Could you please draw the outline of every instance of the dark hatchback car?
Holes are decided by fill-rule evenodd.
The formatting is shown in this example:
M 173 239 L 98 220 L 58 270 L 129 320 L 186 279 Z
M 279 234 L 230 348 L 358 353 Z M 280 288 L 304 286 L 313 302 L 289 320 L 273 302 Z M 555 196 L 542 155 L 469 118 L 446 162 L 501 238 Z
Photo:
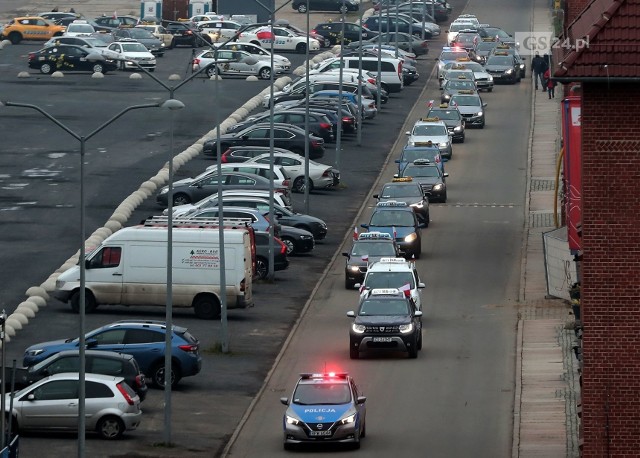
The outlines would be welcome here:
M 413 300 L 396 289 L 374 289 L 367 292 L 361 301 L 356 312 L 352 311 L 347 312 L 347 316 L 354 319 L 350 328 L 350 359 L 358 359 L 361 352 L 369 350 L 404 351 L 408 353 L 409 358 L 416 358 L 422 347 L 422 312 L 418 310 Z
M 96 31 L 106 31 L 110 32 L 114 30 L 124 26 L 133 27 L 139 23 L 139 19 L 135 17 L 131 16 L 107 16 L 105 15 L 100 17 L 95 18 L 93 22 L 99 27 L 97 29 L 94 24 L 93 24 Z
M 324 156 L 324 140 L 312 134 L 307 138 L 304 130 L 292 125 L 286 124 L 275 124 L 273 130 L 274 142 L 274 146 L 281 148 L 287 149 L 292 152 L 303 155 L 305 150 L 305 142 L 309 143 L 309 151 L 310 157 L 318 158 Z M 225 151 L 232 146 L 269 146 L 271 133 L 269 123 L 256 124 L 237 133 L 228 133 L 220 136 L 220 141 L 221 151 Z M 206 156 L 216 156 L 216 138 L 203 143 L 203 154 Z
M 362 30 L 362 40 L 365 41 L 378 36 L 377 32 L 366 29 L 355 23 L 345 22 L 344 25 L 344 44 L 359 43 L 360 30 Z M 335 21 L 337 22 L 328 22 L 317 24 L 313 30 L 329 41 L 332 46 L 340 43 L 340 39 L 342 32 L 342 22 Z
M 165 50 L 164 43 L 147 30 L 141 28 L 132 28 L 123 28 L 112 31 L 116 41 L 126 38 L 133 39 L 141 43 L 153 54 L 160 57 L 164 56 Z
M 331 120 L 327 118 L 324 114 L 316 112 L 309 112 L 309 132 L 321 138 L 326 142 L 331 142 L 335 139 L 333 126 Z M 306 115 L 304 110 L 297 109 L 295 110 L 282 110 L 274 114 L 273 119 L 274 123 L 290 124 L 305 129 Z M 270 116 L 270 112 L 268 111 L 248 118 L 244 121 L 237 124 L 228 129 L 226 133 L 233 133 L 238 132 L 258 123 L 269 122 Z
M 286 226 L 282 225 L 279 236 L 280 240 L 284 243 L 287 248 L 287 255 L 310 253 L 315 247 L 315 242 L 313 234 L 306 230 L 297 228 L 290 226 Z
M 56 71 L 68 72 L 73 71 L 78 71 L 98 73 L 104 73 L 117 70 L 118 64 L 116 61 L 103 59 L 97 60 L 90 59 L 91 52 L 85 48 L 74 45 L 54 45 L 28 54 L 28 64 L 29 68 L 37 69 L 44 74 L 50 74 Z
M 353 244 L 349 252 L 343 252 L 342 255 L 346 257 L 345 270 L 345 289 L 353 289 L 356 283 L 363 283 L 369 265 L 380 260 L 381 258 L 386 257 L 394 258 L 399 256 L 399 251 L 393 238 L 389 233 L 365 232 L 360 234 Z
M 356 134 L 359 124 L 357 116 L 357 108 L 351 103 L 344 101 L 341 105 L 337 100 L 321 99 L 313 99 L 309 101 L 309 106 L 313 111 L 324 112 L 328 110 L 332 112 L 336 118 L 341 115 L 342 117 L 342 127 L 343 133 Z M 288 109 L 296 108 L 300 108 L 304 109 L 305 101 L 300 101 L 296 104 L 288 107 Z M 337 123 L 335 123 L 336 127 L 337 130 Z
M 263 279 L 267 278 L 269 267 L 269 235 L 267 232 L 255 231 L 256 257 L 256 277 L 259 279 Z M 289 265 L 289 261 L 287 257 L 287 246 L 278 238 L 274 236 L 274 271 L 278 271 L 287 269 Z
M 86 372 L 91 373 L 123 377 L 128 385 L 139 395 L 141 402 L 145 399 L 148 389 L 145 379 L 145 375 L 141 372 L 138 363 L 132 355 L 107 351 L 85 350 Z M 68 350 L 57 353 L 30 367 L 17 369 L 15 380 L 15 389 L 21 389 L 51 375 L 68 372 L 79 372 L 79 350 Z
M 207 35 L 202 35 L 195 24 L 188 22 L 183 22 L 163 21 L 163 25 L 167 31 L 169 33 L 173 35 L 173 46 L 189 46 L 196 48 L 207 44 L 210 40 Z
M 443 173 L 436 164 L 426 159 L 419 159 L 407 164 L 399 175 L 399 177 L 411 177 L 414 183 L 419 183 L 423 191 L 428 197 L 430 202 L 440 202 L 445 203 L 447 199 L 446 177 L 448 177 L 448 173 Z

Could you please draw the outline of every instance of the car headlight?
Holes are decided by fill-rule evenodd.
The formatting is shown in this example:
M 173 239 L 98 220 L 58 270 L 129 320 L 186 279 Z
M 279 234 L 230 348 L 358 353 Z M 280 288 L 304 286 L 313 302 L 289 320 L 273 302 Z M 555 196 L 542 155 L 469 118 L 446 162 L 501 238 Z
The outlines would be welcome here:
M 287 424 L 296 425 L 297 425 L 301 422 L 299 420 L 293 417 L 287 415 L 285 416 L 286 422 Z
M 409 146 L 415 146 L 415 141 L 409 140 L 407 144 Z
M 436 191 L 442 190 L 443 186 L 442 184 L 437 184 L 435 185 L 434 185 L 432 189 Z
M 444 142 L 440 142 L 442 143 L 439 143 L 439 147 L 441 148 L 445 148 L 448 147 L 448 143 Z
M 352 272 L 359 272 L 359 266 L 348 266 L 348 270 Z
M 37 356 L 43 353 L 44 351 L 44 349 L 35 349 L 27 351 L 27 355 L 32 357 Z
M 505 74 L 511 74 L 513 73 L 513 69 L 509 69 L 505 71 Z
M 364 333 L 366 328 L 365 327 L 364 325 L 352 323 L 352 330 L 356 333 L 360 334 Z
M 162 43 L 161 42 L 160 47 L 165 47 L 165 45 L 166 44 Z
M 414 232 L 405 237 L 404 240 L 406 242 L 410 242 L 408 243 L 415 241 L 417 238 L 417 234 Z
M 482 110 L 481 112 L 480 110 L 477 114 L 477 116 L 482 116 L 483 114 Z
M 520 66 L 519 66 L 521 70 L 525 68 L 525 64 L 520 64 Z
M 488 77 L 488 81 L 491 82 L 493 82 L 493 78 L 490 74 Z
M 168 187 L 163 187 L 165 188 L 162 188 L 159 194 L 162 195 L 167 194 L 169 190 Z
M 340 423 L 344 425 L 344 424 L 348 424 L 356 422 L 355 421 L 356 415 L 355 413 L 341 420 L 340 419 Z
M 451 95 L 450 94 L 446 94 L 442 97 L 446 100 L 450 100 Z
M 413 324 L 411 323 L 407 324 L 401 325 L 399 327 L 399 331 L 404 334 L 409 333 L 413 331 Z
M 457 126 L 453 128 L 454 132 L 461 132 L 462 130 L 462 126 Z

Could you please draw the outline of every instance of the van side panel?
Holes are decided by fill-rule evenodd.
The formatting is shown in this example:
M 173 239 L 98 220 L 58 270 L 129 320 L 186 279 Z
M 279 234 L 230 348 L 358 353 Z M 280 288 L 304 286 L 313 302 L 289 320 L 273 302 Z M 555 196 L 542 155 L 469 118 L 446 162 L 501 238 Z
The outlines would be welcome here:
M 381 58 L 381 81 L 389 88 L 389 92 L 400 92 L 404 86 L 401 72 L 398 71 L 398 65 L 399 61 L 387 58 Z M 369 71 L 377 74 L 378 66 L 378 58 L 362 58 L 362 67 L 363 71 Z M 359 66 L 358 59 L 353 57 L 346 57 L 344 58 L 347 68 L 358 69 Z

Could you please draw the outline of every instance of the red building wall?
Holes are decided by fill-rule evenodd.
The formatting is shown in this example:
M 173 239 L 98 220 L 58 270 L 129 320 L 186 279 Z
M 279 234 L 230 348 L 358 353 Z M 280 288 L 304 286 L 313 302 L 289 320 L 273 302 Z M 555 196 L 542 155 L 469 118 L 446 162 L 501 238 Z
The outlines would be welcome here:
M 583 159 L 583 251 L 581 301 L 584 330 L 583 339 L 582 428 L 584 442 L 583 457 L 640 457 L 640 126 L 640 84 L 600 83 L 583 83 L 582 133 Z

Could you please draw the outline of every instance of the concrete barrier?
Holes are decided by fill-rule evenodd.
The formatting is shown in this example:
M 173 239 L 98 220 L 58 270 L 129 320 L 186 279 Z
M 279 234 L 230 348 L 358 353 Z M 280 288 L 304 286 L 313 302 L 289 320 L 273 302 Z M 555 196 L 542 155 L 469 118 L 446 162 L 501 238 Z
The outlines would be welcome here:
M 178 81 L 182 80 L 182 77 L 180 75 L 173 73 L 175 74 L 171 74 L 168 78 L 169 81 Z
M 15 318 L 11 315 L 10 315 L 5 322 L 5 326 L 10 327 L 14 329 L 14 333 L 16 330 L 21 330 L 23 327 L 22 323 Z
M 29 72 L 25 71 L 22 71 L 18 73 L 17 77 L 20 78 L 29 78 L 31 76 Z
M 40 285 L 43 288 L 48 292 L 52 292 L 55 291 L 56 284 L 56 280 L 54 279 L 48 279 Z
M 16 335 L 16 331 L 12 326 L 7 323 L 5 323 L 5 340 L 6 342 L 6 337 L 12 337 Z
M 103 79 L 105 77 L 103 73 L 98 72 L 94 72 L 91 76 L 92 79 Z
M 34 314 L 38 312 L 40 310 L 39 309 L 38 305 L 31 301 L 22 301 L 18 306 L 18 308 L 23 308 L 31 310 Z
M 39 296 L 46 300 L 45 301 L 49 299 L 49 296 L 45 289 L 41 287 L 33 286 L 29 288 L 28 288 L 26 292 L 25 293 L 26 296 Z
M 19 322 L 22 326 L 23 328 L 27 323 L 28 325 L 28 317 L 22 313 L 17 312 L 13 311 L 15 312 L 10 315 L 9 315 L 8 319 L 13 319 Z
M 255 77 L 257 76 L 251 75 L 247 77 L 246 80 L 247 81 L 255 82 L 259 81 L 259 78 Z
M 142 75 L 139 73 L 132 73 L 129 77 L 130 80 L 140 80 L 142 79 Z
M 18 313 L 23 315 L 29 319 L 35 318 L 36 314 L 37 311 L 35 311 L 31 308 L 24 306 L 18 306 L 14 312 L 14 313 Z
M 64 74 L 60 71 L 56 71 L 51 74 L 52 79 L 53 78 L 63 78 L 64 76 Z

